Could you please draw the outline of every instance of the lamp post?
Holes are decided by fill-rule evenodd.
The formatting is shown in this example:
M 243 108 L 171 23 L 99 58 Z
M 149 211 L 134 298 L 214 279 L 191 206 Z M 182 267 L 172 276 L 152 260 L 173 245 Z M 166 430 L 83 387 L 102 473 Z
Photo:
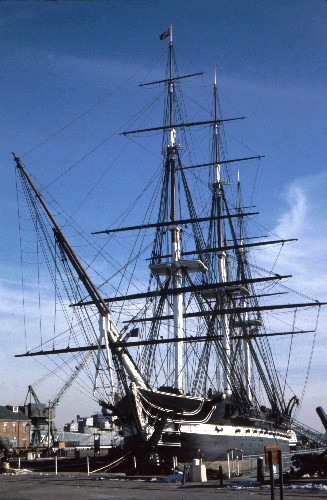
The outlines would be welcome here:
M 48 456 L 50 456 L 50 443 L 51 419 L 51 415 L 50 413 L 51 409 L 50 404 L 51 406 L 51 402 L 49 399 L 48 406 Z
M 20 425 L 21 421 L 19 417 L 18 423 L 17 438 L 17 446 L 19 449 L 20 445 L 19 439 L 20 437 Z

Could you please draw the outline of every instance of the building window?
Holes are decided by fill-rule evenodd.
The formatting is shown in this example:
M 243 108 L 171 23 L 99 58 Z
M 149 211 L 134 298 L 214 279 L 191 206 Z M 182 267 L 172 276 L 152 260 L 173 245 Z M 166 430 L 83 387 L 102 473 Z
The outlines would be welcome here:
M 22 447 L 26 448 L 27 444 L 27 440 L 26 439 L 22 439 Z
M 24 422 L 22 425 L 22 432 L 25 433 L 26 433 L 26 429 L 27 423 Z
M 6 422 L 4 422 L 3 425 L 3 431 L 6 432 L 7 432 L 8 427 L 8 423 Z
M 18 424 L 14 423 L 12 425 L 13 432 L 15 433 L 17 429 L 17 425 Z

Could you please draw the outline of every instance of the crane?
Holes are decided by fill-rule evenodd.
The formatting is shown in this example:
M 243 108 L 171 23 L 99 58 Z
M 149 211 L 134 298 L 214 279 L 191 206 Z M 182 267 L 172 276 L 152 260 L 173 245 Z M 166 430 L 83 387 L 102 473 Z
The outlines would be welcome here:
M 33 429 L 31 439 L 31 447 L 38 447 L 42 445 L 41 433 L 41 429 L 47 426 L 48 430 L 45 435 L 44 439 L 48 442 L 48 446 L 50 445 L 50 441 L 54 442 L 53 428 L 52 423 L 55 417 L 55 407 L 59 404 L 62 397 L 76 379 L 85 365 L 95 352 L 91 350 L 82 360 L 75 369 L 69 378 L 61 388 L 53 400 L 49 401 L 48 405 L 41 403 L 32 385 L 29 385 L 27 395 L 25 401 L 25 407 L 29 396 L 34 399 L 34 403 L 30 402 L 27 406 L 28 410 L 28 415 L 32 422 Z
M 37 447 L 41 446 L 41 430 L 47 423 L 47 419 L 48 413 L 47 409 L 46 404 L 41 403 L 32 385 L 29 385 L 24 405 L 24 407 L 27 407 L 27 416 L 31 419 L 32 427 L 32 432 L 30 446 L 33 447 Z M 30 395 L 30 401 L 27 405 L 27 400 Z M 34 400 L 34 403 L 32 403 L 32 396 Z
M 62 397 L 78 376 L 80 372 L 87 363 L 94 353 L 94 351 L 90 351 L 83 359 L 80 363 L 75 369 L 67 381 L 60 390 L 57 395 L 52 401 L 50 405 L 50 406 L 53 410 L 59 403 Z

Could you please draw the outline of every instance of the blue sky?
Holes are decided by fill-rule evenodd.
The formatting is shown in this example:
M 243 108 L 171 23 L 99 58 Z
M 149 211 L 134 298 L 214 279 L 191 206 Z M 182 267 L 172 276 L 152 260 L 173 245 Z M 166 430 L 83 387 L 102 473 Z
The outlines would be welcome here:
M 202 78 L 185 85 L 186 94 L 197 93 L 199 116 L 209 119 L 213 65 L 217 63 L 219 93 L 224 117 L 247 116 L 246 122 L 227 129 L 228 138 L 237 151 L 266 155 L 261 163 L 256 185 L 255 201 L 261 213 L 261 224 L 283 237 L 300 237 L 299 246 L 280 263 L 286 268 L 291 264 L 298 275 L 297 287 L 322 300 L 327 298 L 323 277 L 326 273 L 327 265 L 323 249 L 326 245 L 326 76 L 326 29 L 327 3 L 322 0 L 269 0 L 159 1 L 141 0 L 109 1 L 0 2 L 0 101 L 2 124 L 0 137 L 1 181 L 1 290 L 2 296 L 1 369 L 1 404 L 23 402 L 35 363 L 13 359 L 13 354 L 22 351 L 22 329 L 20 285 L 20 259 L 14 167 L 10 151 L 15 151 L 41 186 L 47 186 L 43 196 L 55 199 L 87 232 L 108 227 L 160 164 L 160 152 L 151 159 L 147 150 L 145 161 L 141 149 L 131 154 L 126 147 L 129 140 L 117 134 L 129 128 L 142 128 L 143 124 L 135 118 L 139 110 L 155 97 L 155 91 L 138 88 L 139 83 L 164 78 L 168 42 L 159 40 L 159 35 L 173 23 L 176 58 L 181 73 L 205 72 Z M 311 408 L 324 402 L 312 383 L 302 418 L 309 424 L 319 426 Z M 327 373 L 322 354 L 327 335 L 321 331 L 313 363 L 325 379 Z M 149 116 L 150 123 L 157 126 L 161 111 L 160 104 Z M 247 166 L 241 176 L 254 177 L 255 169 Z M 75 405 L 68 418 L 84 411 Z M 8 378 L 8 373 L 15 377 L 15 392 Z M 235 139 L 242 135 L 242 145 Z M 68 411 L 63 400 L 63 413 Z

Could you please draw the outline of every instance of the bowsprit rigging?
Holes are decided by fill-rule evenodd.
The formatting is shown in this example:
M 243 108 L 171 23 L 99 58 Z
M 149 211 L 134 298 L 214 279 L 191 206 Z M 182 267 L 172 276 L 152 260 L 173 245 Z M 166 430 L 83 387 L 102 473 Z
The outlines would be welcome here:
M 272 344 L 274 338 L 298 337 L 317 331 L 298 326 L 299 320 L 291 322 L 288 315 L 290 310 L 305 311 L 325 304 L 311 299 L 280 301 L 285 293 L 292 290 L 280 284 L 291 276 L 267 271 L 255 263 L 253 255 L 256 249 L 291 243 L 293 239 L 256 240 L 257 235 L 248 234 L 249 225 L 257 213 L 243 205 L 240 178 L 238 173 L 233 194 L 233 179 L 228 170 L 231 163 L 260 160 L 261 156 L 226 158 L 223 151 L 222 128 L 238 119 L 220 117 L 215 73 L 213 91 L 214 108 L 210 120 L 201 118 L 193 122 L 182 118 L 178 104 L 181 84 L 194 75 L 178 75 L 174 64 L 172 27 L 169 28 L 168 75 L 150 85 L 163 83 L 167 89 L 163 126 L 149 127 L 123 133 L 127 135 L 161 130 L 163 134 L 161 190 L 156 199 L 157 220 L 151 219 L 152 210 L 147 211 L 141 224 L 107 229 L 93 233 L 110 235 L 112 245 L 118 233 L 126 233 L 136 240 L 127 265 L 122 267 L 120 282 L 111 284 L 116 293 L 108 294 L 99 290 L 67 240 L 19 158 L 14 156 L 35 225 L 42 240 L 41 248 L 46 254 L 49 250 L 55 264 L 47 266 L 63 306 L 67 299 L 70 305 L 67 317 L 71 341 L 64 347 L 63 340 L 51 349 L 47 343 L 23 355 L 30 356 L 96 351 L 94 388 L 103 406 L 112 412 L 123 431 L 125 447 L 132 450 L 141 445 L 146 449 L 156 448 L 183 461 L 192 460 L 199 448 L 208 461 L 223 460 L 228 450 L 233 447 L 249 454 L 262 453 L 264 444 L 279 443 L 285 451 L 296 438 L 293 430 L 300 429 L 291 415 L 298 400 L 291 391 L 289 395 Z M 211 130 L 211 157 L 201 163 L 187 160 L 184 152 L 191 148 L 187 143 L 187 132 L 208 126 Z M 202 175 L 206 195 L 196 193 L 198 175 Z M 150 257 L 145 251 L 149 236 L 154 237 Z M 137 264 L 142 264 L 138 276 L 135 270 Z M 147 271 L 150 275 L 147 286 L 144 277 Z M 133 275 L 139 281 L 134 286 Z

